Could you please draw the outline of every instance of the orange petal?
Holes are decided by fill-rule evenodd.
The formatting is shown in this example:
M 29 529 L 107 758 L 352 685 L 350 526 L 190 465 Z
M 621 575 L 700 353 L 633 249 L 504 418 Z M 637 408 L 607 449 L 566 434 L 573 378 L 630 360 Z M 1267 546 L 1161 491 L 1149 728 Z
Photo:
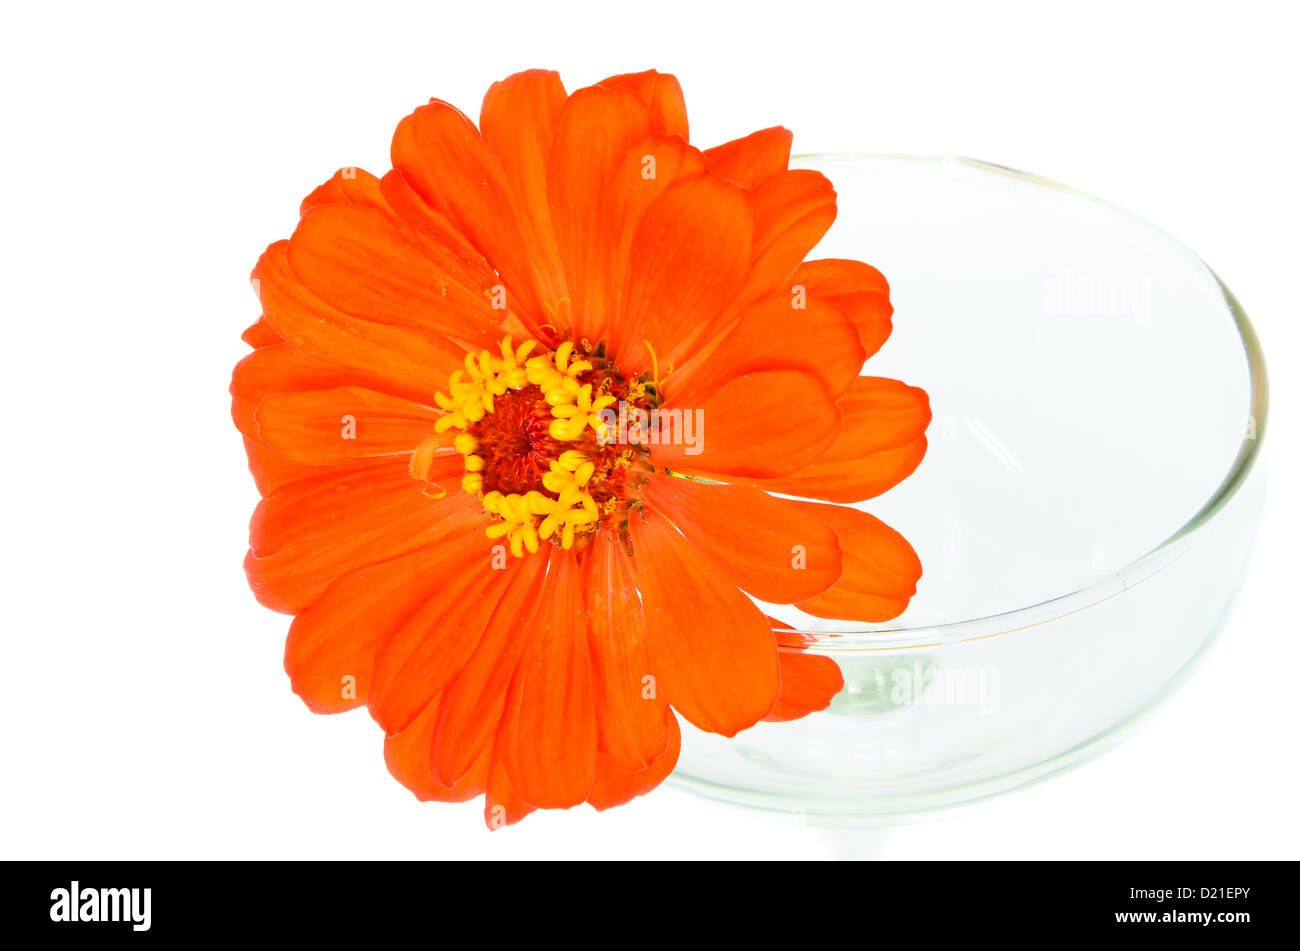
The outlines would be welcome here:
M 496 608 L 518 581 L 526 590 L 530 566 L 519 563 L 528 559 L 510 559 L 500 571 L 491 569 L 492 551 L 487 539 L 480 537 L 453 554 L 449 572 L 443 572 L 444 582 L 385 643 L 376 655 L 368 707 L 374 719 L 390 734 L 401 731 L 460 673 L 478 648 Z
M 841 556 L 836 534 L 826 523 L 795 505 L 748 486 L 705 483 L 655 475 L 644 485 L 643 494 L 649 504 L 669 518 L 693 545 L 728 572 L 735 584 L 768 603 L 789 603 L 810 598 L 828 589 L 841 575 Z
M 262 400 L 255 413 L 258 437 L 289 462 L 313 465 L 347 464 L 358 459 L 398 455 L 409 456 L 425 438 L 433 435 L 438 411 L 402 398 L 358 387 L 346 386 L 333 389 L 269 395 Z
M 613 758 L 602 754 L 598 756 L 595 780 L 587 800 L 597 810 L 603 810 L 627 803 L 632 799 L 656 788 L 673 771 L 680 752 L 681 736 L 676 717 L 668 712 L 669 739 L 667 748 L 644 770 L 630 771 Z
M 822 297 L 833 298 L 860 293 L 871 293 L 888 297 L 889 285 L 883 274 L 870 264 L 857 260 L 828 258 L 804 261 L 796 271 L 799 280 L 806 285 L 809 293 Z
M 243 341 L 255 349 L 266 347 L 275 344 L 282 343 L 283 339 L 263 316 L 259 316 L 256 322 L 248 327 L 240 337 Z
M 406 461 L 387 465 L 337 471 L 287 484 L 264 498 L 255 511 L 250 529 L 250 551 L 244 563 L 251 587 L 261 603 L 273 609 L 296 614 L 312 604 L 332 581 L 358 568 L 383 561 L 432 542 L 451 527 L 464 521 L 459 498 L 430 499 L 410 475 Z
M 836 530 L 844 556 L 842 577 L 832 588 L 814 598 L 797 604 L 798 609 L 818 617 L 869 622 L 888 620 L 902 613 L 915 591 L 922 572 L 921 564 L 915 552 L 903 536 L 873 516 L 849 507 L 809 502 L 794 502 L 825 521 Z
M 230 389 L 232 396 L 232 416 L 238 429 L 244 434 L 250 469 L 261 492 L 265 495 L 287 483 L 321 474 L 320 467 L 287 460 L 261 438 L 255 416 L 256 409 L 267 396 L 280 393 L 336 387 L 368 380 L 365 374 L 314 359 L 291 345 L 281 341 L 262 347 L 246 356 L 235 368 Z M 349 467 L 373 464 L 378 459 L 357 457 L 343 461 Z M 402 390 L 402 385 L 383 381 L 384 386 Z
M 653 132 L 677 135 L 688 141 L 688 124 L 683 92 L 675 75 L 650 70 L 642 72 L 616 75 L 601 81 L 598 85 L 606 88 L 623 87 L 631 89 L 645 105 L 649 113 Z
M 674 708 L 699 728 L 731 737 L 769 714 L 780 690 L 776 644 L 765 617 L 749 599 L 660 515 L 652 512 L 631 526 L 638 582 L 645 614 L 646 638 L 657 687 Z
M 705 173 L 704 157 L 679 137 L 656 134 L 644 137 L 633 144 L 604 181 L 600 207 L 600 232 L 604 237 L 591 260 L 595 262 L 586 275 L 586 284 L 574 307 L 574 336 L 606 341 L 612 353 L 623 345 L 621 331 L 627 321 L 625 289 L 631 264 L 632 243 L 645 212 L 661 194 L 677 182 Z
M 355 318 L 329 306 L 312 294 L 289 268 L 286 254 L 289 242 L 281 241 L 268 247 L 253 273 L 267 319 L 284 339 L 313 358 L 373 377 L 390 379 L 400 392 L 426 392 L 429 400 L 449 374 L 463 365 L 464 349 L 403 328 Z
M 650 118 L 642 103 L 630 90 L 587 87 L 570 96 L 560 115 L 548 163 L 548 192 L 554 228 L 571 300 L 562 308 L 556 300 L 553 321 L 562 334 L 572 327 L 597 327 L 607 320 L 606 312 L 617 304 L 619 288 L 612 283 L 610 244 L 614 241 L 605 206 L 604 188 L 633 145 L 645 139 L 650 129 Z
M 846 313 L 857 327 L 862 345 L 868 357 L 878 351 L 892 331 L 893 306 L 890 300 L 888 282 L 877 269 L 863 262 L 844 259 L 821 259 L 802 263 L 792 276 L 790 284 L 802 286 L 809 296 L 826 299 Z
M 283 460 L 275 450 L 257 440 L 244 437 L 243 442 L 248 461 L 249 470 L 261 495 L 265 496 L 290 483 L 315 477 L 327 471 L 321 467 L 289 463 Z M 385 464 L 387 460 L 366 460 L 345 468 L 361 470 L 372 466 Z
M 668 748 L 671 714 L 663 697 L 653 687 L 654 680 L 645 641 L 644 622 L 633 569 L 620 544 L 601 533 L 589 549 L 586 588 L 590 646 L 595 671 L 596 705 L 601 750 L 623 768 L 635 772 L 648 768 Z
M 295 693 L 316 713 L 334 713 L 355 708 L 368 700 L 375 652 L 394 635 L 417 608 L 447 582 L 447 561 L 423 548 L 394 559 L 355 570 L 332 583 L 315 603 L 296 617 L 289 629 L 284 662 Z M 469 505 L 461 509 L 466 522 L 479 522 Z
M 789 130 L 779 126 L 758 131 L 707 150 L 704 153 L 710 172 L 752 190 L 774 175 L 787 170 L 793 135 Z
M 835 401 L 818 378 L 798 371 L 756 372 L 734 378 L 687 405 L 670 398 L 659 411 L 659 430 L 677 429 L 675 411 L 680 410 L 682 424 L 689 418 L 696 422 L 691 446 L 682 436 L 674 436 L 671 443 L 650 446 L 651 461 L 679 472 L 710 476 L 772 479 L 795 472 L 822 456 L 840 433 L 840 413 Z
M 535 282 L 544 301 L 556 302 L 568 294 L 552 221 L 548 194 L 547 169 L 556 127 L 567 97 L 558 72 L 533 69 L 518 73 L 493 84 L 488 90 L 481 109 L 480 124 L 483 139 L 500 162 L 514 197 Z
M 924 456 L 927 446 L 924 433 L 932 417 L 926 392 L 891 379 L 861 376 L 839 401 L 844 423 L 839 437 L 821 458 L 790 476 L 762 481 L 759 486 L 770 491 L 840 502 L 854 502 L 879 495 L 900 482 L 914 471 Z
M 824 236 L 836 217 L 836 194 L 830 182 L 821 173 L 811 170 L 797 169 L 779 173 L 767 179 L 752 192 L 755 223 L 754 261 L 740 297 L 743 302 L 771 295 L 778 289 L 788 287 L 790 277 L 809 252 Z
M 422 238 L 417 230 L 406 225 L 390 211 L 342 204 L 315 205 L 301 218 L 288 246 L 288 265 L 314 295 L 340 311 L 371 322 L 408 328 L 442 341 L 451 337 L 479 342 L 494 341 L 504 314 L 491 308 L 490 289 L 496 282 L 487 272 L 476 275 L 457 270 L 461 262 L 442 247 Z
M 512 787 L 523 801 L 540 808 L 566 808 L 585 801 L 594 779 L 597 738 L 592 668 L 583 603 L 582 573 L 572 552 L 553 557 L 542 600 L 549 607 L 542 624 L 535 622 L 527 633 L 528 644 L 512 679 L 498 737 L 501 755 Z
M 506 771 L 505 766 L 498 747 L 493 747 L 486 791 L 484 814 L 485 822 L 489 830 L 493 831 L 517 823 L 537 808 L 525 802 L 517 795 Z
M 280 342 L 262 347 L 245 357 L 235 368 L 230 389 L 232 396 L 232 416 L 237 427 L 245 436 L 250 468 L 261 492 L 265 494 L 288 482 L 321 474 L 320 468 L 287 460 L 262 440 L 255 418 L 255 411 L 265 397 L 280 393 L 333 388 L 355 383 L 399 391 L 407 388 L 391 381 L 372 382 L 366 374 L 317 360 L 288 344 Z M 349 466 L 372 463 L 373 458 L 358 458 L 343 460 Z M 409 391 L 405 394 L 422 403 L 424 394 Z M 342 421 L 339 417 L 340 428 L 335 430 L 335 435 L 342 435 Z
M 541 321 L 544 311 L 539 298 L 534 269 L 505 171 L 472 122 L 454 106 L 436 99 L 405 116 L 396 129 L 391 147 L 392 163 L 415 192 L 435 210 L 444 215 L 492 265 L 510 291 L 509 307 Z
M 665 391 L 672 399 L 689 403 L 693 396 L 714 389 L 729 379 L 746 373 L 777 370 L 796 370 L 819 377 L 832 396 L 844 393 L 858 376 L 866 357 L 855 326 L 845 314 L 833 305 L 819 299 L 782 296 L 764 299 L 751 305 L 741 313 L 734 327 L 700 360 L 691 362 L 665 382 Z
M 446 300 L 455 287 L 457 300 L 468 308 L 472 323 L 462 320 L 456 339 L 470 349 L 495 349 L 503 334 L 524 331 L 536 337 L 537 322 L 529 316 L 513 309 L 517 303 L 513 294 L 484 257 L 443 213 L 434 209 L 413 189 L 399 171 L 392 170 L 380 180 L 381 191 L 393 214 L 417 237 L 421 252 L 428 260 L 419 266 L 436 287 L 439 299 Z M 485 302 L 491 313 L 490 317 L 482 318 L 480 312 Z M 421 326 L 428 321 L 418 316 L 413 319 Z
M 497 606 L 471 658 L 443 692 L 434 753 L 434 773 L 441 782 L 453 782 L 473 764 L 475 752 L 488 743 L 496 732 L 504 709 L 507 691 L 520 653 L 526 641 L 524 633 L 532 622 L 533 616 L 546 607 L 539 595 L 549 560 L 550 550 L 548 546 L 535 555 L 524 559 L 510 588 Z
M 385 760 L 391 774 L 422 801 L 463 802 L 482 794 L 486 791 L 492 752 L 490 748 L 482 749 L 470 769 L 454 786 L 443 784 L 433 777 L 430 767 L 432 743 L 432 731 L 437 719 L 439 705 L 435 700 L 404 731 L 385 738 L 384 749 Z
M 657 353 L 662 369 L 682 363 L 697 341 L 721 330 L 716 324 L 734 304 L 753 251 L 754 221 L 747 194 L 734 184 L 706 174 L 681 181 L 666 190 L 646 211 L 632 241 L 626 312 L 630 319 L 618 347 L 611 346 L 615 360 L 628 372 L 642 372 L 652 367 L 651 352 Z
M 232 399 L 232 417 L 238 429 L 246 436 L 257 438 L 257 431 L 254 415 L 263 398 L 274 393 L 331 388 L 359 381 L 360 375 L 337 366 L 317 360 L 288 344 L 276 342 L 257 349 L 243 358 L 235 367 L 230 388 Z
M 841 670 L 834 660 L 827 656 L 808 653 L 794 648 L 782 647 L 779 653 L 781 684 L 780 696 L 772 711 L 765 719 L 773 722 L 794 720 L 828 707 L 832 699 L 843 689 L 844 683 Z
M 305 214 L 308 209 L 317 205 L 330 204 L 352 204 L 380 208 L 384 208 L 386 204 L 380 191 L 378 178 L 365 170 L 353 167 L 340 169 L 326 182 L 314 190 L 301 202 L 299 210 L 300 215 Z

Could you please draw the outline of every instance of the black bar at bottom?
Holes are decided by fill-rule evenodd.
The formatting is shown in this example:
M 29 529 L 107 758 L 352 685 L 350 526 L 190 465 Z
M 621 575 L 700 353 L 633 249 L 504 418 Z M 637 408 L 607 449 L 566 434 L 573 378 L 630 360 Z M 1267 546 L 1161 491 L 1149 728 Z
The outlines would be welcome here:
M 618 863 L 596 871 L 574 863 L 542 868 L 549 863 L 169 862 L 6 862 L 0 894 L 0 933 L 41 932 L 96 940 L 111 934 L 121 938 L 281 935 L 296 940 L 412 936 L 431 946 L 473 939 L 464 932 L 483 929 L 477 940 L 497 944 L 514 928 L 531 941 L 597 945 L 667 941 L 699 935 L 699 923 L 713 924 L 732 939 L 752 929 L 772 940 L 793 926 L 802 943 L 820 943 L 845 928 L 867 949 L 883 940 L 914 942 L 943 936 L 979 938 L 1121 935 L 1182 941 L 1197 934 L 1218 941 L 1260 935 L 1293 924 L 1295 863 L 884 863 L 849 865 L 689 863 Z

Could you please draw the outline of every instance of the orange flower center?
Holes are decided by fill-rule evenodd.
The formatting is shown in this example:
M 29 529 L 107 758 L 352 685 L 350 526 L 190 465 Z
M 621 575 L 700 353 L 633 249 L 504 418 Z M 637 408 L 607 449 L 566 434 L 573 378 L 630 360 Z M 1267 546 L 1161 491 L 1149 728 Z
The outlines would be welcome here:
M 603 347 L 584 346 L 584 354 L 576 357 L 574 343 L 564 342 L 553 351 L 541 350 L 534 340 L 516 347 L 508 336 L 501 344 L 499 355 L 484 351 L 466 356 L 465 368 L 450 375 L 447 391 L 436 396 L 443 413 L 436 425 L 437 434 L 418 449 L 412 460 L 412 474 L 427 479 L 433 459 L 446 449 L 447 433 L 456 432 L 451 444 L 465 459 L 461 489 L 481 498 L 485 510 L 493 517 L 486 536 L 505 541 L 515 556 L 537 551 L 548 541 L 567 550 L 602 529 L 621 532 L 626 528 L 629 509 L 639 503 L 637 473 L 648 468 L 645 446 L 629 446 L 620 439 L 619 424 L 629 414 L 648 413 L 657 401 L 657 388 L 643 380 L 627 380 L 603 359 Z
M 523 390 L 511 391 L 494 400 L 494 410 L 465 430 L 478 443 L 472 453 L 483 460 L 482 477 L 482 492 L 497 491 L 507 494 L 523 494 L 541 487 L 543 476 L 550 470 L 550 464 L 569 448 L 569 444 L 555 439 L 549 433 L 552 415 L 538 387 L 530 386 Z

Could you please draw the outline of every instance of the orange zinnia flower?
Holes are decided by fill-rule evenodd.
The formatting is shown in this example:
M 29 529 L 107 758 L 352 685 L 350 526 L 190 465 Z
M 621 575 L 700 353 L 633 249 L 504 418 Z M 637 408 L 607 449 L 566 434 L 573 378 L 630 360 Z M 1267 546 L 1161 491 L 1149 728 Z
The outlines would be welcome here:
M 556 73 L 528 70 L 492 86 L 479 123 L 435 99 L 398 124 L 385 176 L 345 168 L 306 198 L 293 237 L 270 245 L 252 273 L 264 312 L 244 337 L 255 349 L 234 370 L 233 409 L 262 498 L 252 520 L 247 577 L 262 604 L 292 615 L 285 661 L 295 691 L 318 713 L 366 706 L 385 731 L 389 769 L 422 799 L 462 801 L 484 793 L 491 828 L 540 808 L 617 805 L 658 785 L 675 765 L 680 739 L 676 715 L 728 737 L 763 719 L 790 719 L 824 707 L 843 684 L 837 666 L 765 616 L 749 596 L 833 619 L 884 620 L 900 613 L 914 592 L 921 566 L 906 540 L 869 514 L 838 504 L 874 497 L 905 478 L 923 458 L 930 412 L 924 391 L 858 372 L 891 331 L 888 285 L 876 269 L 854 260 L 802 260 L 835 219 L 835 191 L 819 172 L 788 169 L 791 133 L 774 127 L 702 152 L 688 143 L 685 107 L 677 80 L 655 72 L 618 76 L 567 95 Z

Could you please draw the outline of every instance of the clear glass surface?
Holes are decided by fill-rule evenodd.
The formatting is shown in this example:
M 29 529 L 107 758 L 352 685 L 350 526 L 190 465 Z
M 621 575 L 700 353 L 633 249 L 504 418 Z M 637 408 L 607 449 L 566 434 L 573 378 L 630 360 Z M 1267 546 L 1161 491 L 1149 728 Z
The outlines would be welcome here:
M 1073 189 L 1009 169 L 959 158 L 810 156 L 794 163 L 825 172 L 839 194 L 839 219 L 812 256 L 860 258 L 880 268 L 891 282 L 895 332 L 862 372 L 901 379 L 929 391 L 934 414 L 927 457 L 914 475 L 882 497 L 859 504 L 906 535 L 920 555 L 925 573 L 907 613 L 886 624 L 868 625 L 814 618 L 784 606 L 762 606 L 800 630 L 827 635 L 812 648 L 840 664 L 847 684 L 829 710 L 790 724 L 761 724 L 731 740 L 685 728 L 676 782 L 706 794 L 748 805 L 826 817 L 881 817 L 953 805 L 1011 788 L 1081 761 L 1174 688 L 1225 621 L 1253 544 L 1263 499 L 1263 468 L 1256 465 L 1268 407 L 1263 361 L 1253 331 L 1233 296 L 1193 252 L 1147 222 Z

